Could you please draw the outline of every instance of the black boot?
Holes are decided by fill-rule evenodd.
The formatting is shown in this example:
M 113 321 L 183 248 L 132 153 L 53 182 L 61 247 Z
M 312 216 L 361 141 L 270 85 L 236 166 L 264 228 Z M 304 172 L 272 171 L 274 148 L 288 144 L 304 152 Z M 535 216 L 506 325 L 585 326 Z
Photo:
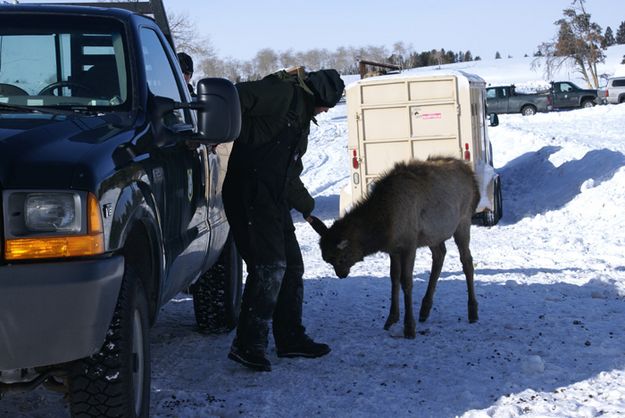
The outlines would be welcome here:
M 265 356 L 264 352 L 262 351 L 250 349 L 241 349 L 233 345 L 228 355 L 228 358 L 256 371 L 260 371 L 271 372 L 271 363 Z
M 277 356 L 280 357 L 295 358 L 293 357 L 316 358 L 321 357 L 327 354 L 331 351 L 330 347 L 326 344 L 314 342 L 311 338 L 304 334 L 296 339 L 284 343 L 277 346 Z

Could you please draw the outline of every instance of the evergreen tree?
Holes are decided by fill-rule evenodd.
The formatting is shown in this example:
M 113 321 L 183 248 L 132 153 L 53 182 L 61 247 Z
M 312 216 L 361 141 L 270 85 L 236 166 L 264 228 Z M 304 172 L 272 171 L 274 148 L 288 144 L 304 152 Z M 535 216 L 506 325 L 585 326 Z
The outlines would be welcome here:
M 467 50 L 464 55 L 464 59 L 462 59 L 466 62 L 471 61 L 473 61 L 473 57 L 470 51 Z
M 615 44 L 616 42 L 615 38 L 614 37 L 613 32 L 610 26 L 609 25 L 606 29 L 602 43 L 602 47 L 609 47 Z
M 501 59 L 501 55 L 498 50 L 495 55 L 495 59 Z
M 615 40 L 617 44 L 625 44 L 625 21 L 622 21 L 619 26 L 619 27 L 617 31 Z

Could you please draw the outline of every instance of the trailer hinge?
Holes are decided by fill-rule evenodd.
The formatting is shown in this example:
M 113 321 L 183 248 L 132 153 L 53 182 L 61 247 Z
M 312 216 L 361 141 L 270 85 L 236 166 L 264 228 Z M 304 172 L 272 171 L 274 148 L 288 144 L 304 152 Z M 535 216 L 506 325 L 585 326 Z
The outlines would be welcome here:
M 360 114 L 357 112 L 356 111 L 355 118 L 358 122 L 360 119 Z
M 457 109 L 457 115 L 461 115 L 461 106 L 458 104 L 456 105 Z

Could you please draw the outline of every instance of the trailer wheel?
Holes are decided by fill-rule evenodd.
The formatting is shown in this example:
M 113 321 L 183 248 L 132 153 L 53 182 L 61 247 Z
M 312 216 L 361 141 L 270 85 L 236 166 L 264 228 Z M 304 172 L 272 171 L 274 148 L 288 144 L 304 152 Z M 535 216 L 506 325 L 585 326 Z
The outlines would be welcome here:
M 242 288 L 242 260 L 237 250 L 231 233 L 230 233 L 217 263 L 200 277 L 191 287 L 196 321 L 198 327 L 201 332 L 216 333 L 222 333 L 229 332 L 237 326 L 241 302 Z
M 125 417 L 136 418 L 149 416 L 150 394 L 150 361 L 148 303 L 142 282 L 127 264 L 115 311 L 101 351 L 87 358 L 74 362 L 70 368 L 68 376 L 70 409 L 72 417 Z
M 482 213 L 482 221 L 484 226 L 490 227 L 496 225 L 502 217 L 503 213 L 502 198 L 502 194 L 500 182 L 500 178 L 498 176 L 494 181 L 494 210 L 487 210 Z
M 535 115 L 537 112 L 537 108 L 532 105 L 525 105 L 521 110 L 522 115 L 527 116 Z

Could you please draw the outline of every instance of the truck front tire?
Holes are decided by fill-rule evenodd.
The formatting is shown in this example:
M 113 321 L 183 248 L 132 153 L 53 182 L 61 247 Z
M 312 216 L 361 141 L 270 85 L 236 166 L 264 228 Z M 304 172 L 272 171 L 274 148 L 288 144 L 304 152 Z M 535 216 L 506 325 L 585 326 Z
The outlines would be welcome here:
M 217 263 L 200 277 L 191 287 L 196 321 L 198 327 L 201 332 L 212 333 L 222 333 L 229 332 L 237 326 L 241 302 L 242 286 L 242 261 L 237 250 L 231 233 L 230 233 Z
M 536 114 L 537 110 L 534 106 L 530 105 L 525 105 L 521 110 L 522 115 L 526 116 L 530 116 Z
M 70 369 L 69 376 L 70 406 L 72 417 L 125 417 L 136 418 L 149 416 L 150 392 L 150 361 L 148 304 L 144 288 L 139 278 L 127 264 L 114 315 L 101 351 L 90 357 L 75 362 Z

